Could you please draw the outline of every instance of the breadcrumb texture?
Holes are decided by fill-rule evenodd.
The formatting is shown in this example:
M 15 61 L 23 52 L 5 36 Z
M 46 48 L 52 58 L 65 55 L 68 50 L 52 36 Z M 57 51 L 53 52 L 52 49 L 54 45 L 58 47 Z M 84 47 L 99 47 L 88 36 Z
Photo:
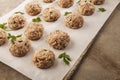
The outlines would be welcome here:
M 51 3 L 56 0 L 43 0 L 43 2 L 47 3 Z
M 46 8 L 43 12 L 42 15 L 44 20 L 47 22 L 52 22 L 56 21 L 60 18 L 61 14 L 59 10 L 54 8 L 55 7 L 48 7 L 50 8 Z
M 0 46 L 6 43 L 7 39 L 7 35 L 5 31 L 4 30 L 0 28 Z
M 34 53 L 33 58 L 33 62 L 38 68 L 45 69 L 49 68 L 54 64 L 55 60 L 55 53 L 54 55 L 53 51 L 46 49 L 42 49 L 38 50 Z
M 41 38 L 43 34 L 44 30 L 43 25 L 38 22 L 30 22 L 32 23 L 28 24 L 28 26 L 26 30 L 25 29 L 25 34 L 28 39 L 33 40 L 37 40 Z
M 68 14 L 65 19 L 65 21 L 64 21 L 66 26 L 72 29 L 78 29 L 82 27 L 84 23 L 84 20 L 82 16 L 78 13 L 70 13 L 72 14 Z
M 50 34 L 47 39 L 47 41 L 49 44 L 51 46 L 56 49 L 61 50 L 67 47 L 70 41 L 70 36 L 65 32 L 58 30 L 55 31 L 51 33 Z
M 81 2 L 78 6 L 78 10 L 81 15 L 89 16 L 92 15 L 95 11 L 95 7 L 92 3 L 86 2 Z
M 24 56 L 30 51 L 31 47 L 30 41 L 28 39 L 21 37 L 19 38 L 17 38 L 14 42 L 13 44 L 12 41 L 9 45 L 9 50 L 13 56 L 19 57 L 23 57 Z
M 28 3 L 25 5 L 25 10 L 29 15 L 33 16 L 37 15 L 41 12 L 42 8 L 37 2 L 33 1 Z
M 11 30 L 16 30 L 20 29 L 24 27 L 26 23 L 26 19 L 25 18 L 22 14 L 18 13 L 19 14 L 14 14 L 11 16 L 10 16 L 8 20 L 8 24 L 9 28 L 13 29 Z
M 92 3 L 96 5 L 100 5 L 104 3 L 106 1 L 104 0 L 90 0 Z
M 74 2 L 74 0 L 58 0 L 58 5 L 63 8 L 69 8 L 69 7 L 73 6 Z

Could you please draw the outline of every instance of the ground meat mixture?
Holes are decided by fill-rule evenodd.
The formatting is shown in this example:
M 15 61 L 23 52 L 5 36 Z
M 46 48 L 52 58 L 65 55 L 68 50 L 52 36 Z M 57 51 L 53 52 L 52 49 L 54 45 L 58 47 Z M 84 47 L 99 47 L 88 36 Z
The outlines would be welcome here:
M 33 40 L 37 40 L 41 38 L 43 34 L 44 29 L 42 24 L 41 24 L 37 22 L 30 22 L 32 23 L 28 24 L 28 26 L 26 30 L 25 29 L 25 34 L 28 39 Z
M 50 34 L 47 39 L 47 41 L 49 44 L 51 46 L 56 49 L 61 50 L 67 47 L 70 41 L 70 39 L 69 35 L 65 32 L 58 30 L 55 31 L 51 33 Z
M 5 31 L 4 30 L 0 28 L 0 46 L 6 43 L 7 39 L 7 35 Z
M 47 3 L 51 3 L 56 0 L 43 0 L 43 2 Z
M 73 29 L 77 29 L 82 27 L 84 23 L 84 20 L 82 16 L 78 13 L 70 13 L 72 14 L 68 14 L 65 19 L 65 25 L 70 28 Z
M 14 42 L 13 44 L 12 41 L 9 45 L 9 50 L 12 54 L 14 56 L 19 57 L 23 57 L 24 56 L 30 51 L 31 45 L 29 40 L 25 38 L 21 37 L 19 38 L 17 38 Z
M 93 4 L 88 2 L 83 2 L 79 4 L 78 9 L 79 13 L 83 15 L 88 16 L 92 15 L 95 11 L 95 8 Z
M 33 62 L 38 68 L 45 69 L 49 68 L 53 65 L 55 61 L 55 57 L 54 53 L 50 50 L 46 49 L 42 49 L 38 50 L 34 53 L 33 58 Z
M 106 1 L 104 0 L 90 0 L 92 3 L 96 5 L 100 5 L 104 3 Z
M 24 27 L 26 23 L 26 19 L 25 18 L 22 14 L 18 13 L 19 14 L 14 14 L 11 16 L 10 16 L 8 20 L 8 24 L 9 28 L 13 29 L 11 30 L 16 30 L 20 29 Z
M 60 11 L 59 10 L 54 8 L 55 7 L 49 7 L 51 8 L 47 8 L 44 10 L 42 15 L 44 20 L 48 22 L 53 22 L 59 19 L 61 14 L 60 15 Z
M 30 2 L 29 3 L 25 5 L 25 10 L 29 15 L 33 16 L 37 15 L 41 12 L 42 8 L 37 2 L 32 2 L 34 1 Z
M 74 2 L 74 0 L 58 0 L 58 5 L 63 8 L 69 8 L 69 7 L 73 6 Z

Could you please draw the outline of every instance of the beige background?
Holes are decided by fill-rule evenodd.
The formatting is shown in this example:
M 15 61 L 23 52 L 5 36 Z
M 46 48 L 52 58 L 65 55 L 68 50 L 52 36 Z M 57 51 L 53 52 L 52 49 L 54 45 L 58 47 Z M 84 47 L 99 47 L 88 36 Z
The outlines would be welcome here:
M 74 75 L 72 76 L 71 80 L 120 80 L 120 3 L 119 5 L 108 20 L 105 24 L 102 29 L 98 35 L 90 48 L 86 54 L 86 55 L 80 64 Z M 31 80 L 29 79 L 18 72 L 14 70 L 6 65 L 0 62 L 0 80 Z M 6 13 L 13 9 L 20 4 L 20 3 L 25 0 L 0 0 L 0 16 L 2 16 Z M 7 2 L 8 1 L 10 2 Z

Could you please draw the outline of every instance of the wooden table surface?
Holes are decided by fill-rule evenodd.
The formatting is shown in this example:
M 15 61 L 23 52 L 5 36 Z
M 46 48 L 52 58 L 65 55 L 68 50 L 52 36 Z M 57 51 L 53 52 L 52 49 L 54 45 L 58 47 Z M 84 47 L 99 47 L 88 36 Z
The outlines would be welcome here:
M 78 68 L 74 74 L 71 78 L 70 80 L 120 80 L 120 3 L 117 8 L 115 10 L 111 16 L 107 21 L 98 35 L 92 45 L 87 52 L 85 57 L 83 59 Z M 8 66 L 0 62 L 0 80 L 31 80 L 26 77 Z M 23 0 L 0 0 L 0 16 L 2 16 L 6 13 L 18 6 Z

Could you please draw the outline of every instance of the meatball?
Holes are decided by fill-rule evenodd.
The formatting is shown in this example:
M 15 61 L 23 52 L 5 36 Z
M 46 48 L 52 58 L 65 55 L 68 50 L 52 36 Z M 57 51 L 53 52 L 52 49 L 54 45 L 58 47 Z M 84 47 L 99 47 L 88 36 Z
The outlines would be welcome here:
M 42 9 L 40 5 L 36 2 L 32 2 L 34 1 L 30 2 L 29 3 L 25 5 L 25 10 L 29 15 L 33 16 L 38 15 L 41 11 Z
M 37 22 L 31 22 L 28 26 L 26 30 L 25 29 L 25 34 L 28 39 L 33 40 L 37 40 L 41 38 L 43 34 L 43 29 L 44 31 L 43 25 Z
M 61 15 L 59 10 L 52 7 L 48 8 L 47 8 L 44 10 L 42 15 L 44 20 L 47 22 L 53 22 L 59 19 L 57 18 L 60 18 L 60 14 Z
M 84 20 L 82 16 L 78 13 L 70 13 L 72 14 L 68 14 L 65 19 L 65 21 L 64 21 L 66 26 L 72 29 L 77 29 L 82 27 L 84 23 Z
M 106 1 L 104 0 L 90 0 L 92 3 L 96 5 L 100 5 L 104 3 Z
M 47 3 L 51 3 L 56 0 L 43 0 L 43 2 Z
M 88 2 L 83 2 L 79 4 L 78 9 L 79 13 L 83 15 L 88 16 L 92 15 L 95 11 L 95 9 L 94 5 Z
M 26 23 L 26 19 L 25 18 L 22 14 L 18 13 L 19 14 L 14 14 L 11 16 L 10 16 L 8 20 L 8 24 L 9 28 L 13 29 L 11 30 L 16 30 L 20 29 L 24 27 Z
M 5 31 L 4 30 L 0 28 L 0 46 L 6 43 L 7 39 L 7 35 Z
M 11 42 L 9 45 L 9 50 L 13 56 L 19 57 L 23 57 L 24 56 L 30 51 L 31 45 L 29 40 L 25 38 L 21 37 L 19 38 L 18 38 L 13 42 L 15 43 Z
M 69 7 L 73 6 L 74 2 L 74 0 L 58 0 L 58 5 L 63 8 L 69 8 Z
M 38 68 L 45 69 L 49 68 L 53 65 L 55 61 L 55 57 L 54 53 L 50 50 L 46 49 L 42 49 L 38 50 L 34 53 L 33 58 L 33 62 Z
M 70 39 L 69 35 L 65 32 L 58 30 L 55 31 L 51 33 L 50 34 L 47 39 L 47 41 L 49 44 L 51 46 L 56 49 L 61 50 L 67 47 L 70 41 Z

